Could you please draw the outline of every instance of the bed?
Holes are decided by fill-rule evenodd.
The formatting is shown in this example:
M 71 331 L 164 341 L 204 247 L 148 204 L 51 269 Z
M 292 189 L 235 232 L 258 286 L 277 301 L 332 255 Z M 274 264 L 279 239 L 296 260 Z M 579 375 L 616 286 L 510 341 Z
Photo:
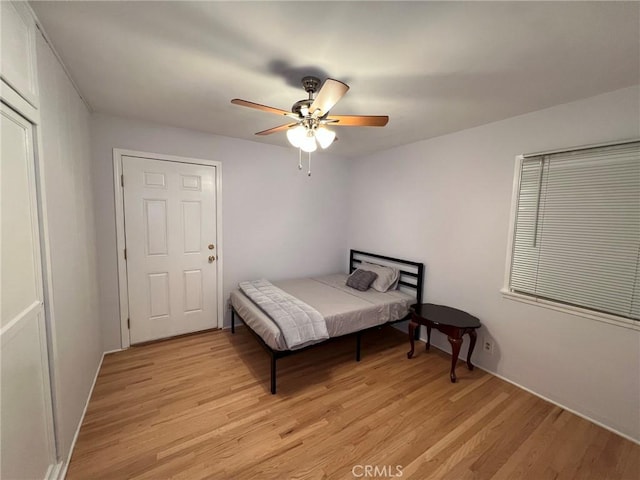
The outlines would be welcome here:
M 231 333 L 234 334 L 236 317 L 242 321 L 270 356 L 271 366 L 271 393 L 276 394 L 276 368 L 278 359 L 303 351 L 335 338 L 350 335 L 356 336 L 356 362 L 361 360 L 361 339 L 364 332 L 386 325 L 408 320 L 410 316 L 409 310 L 411 305 L 422 302 L 424 264 L 357 250 L 350 250 L 348 271 L 349 275 L 366 263 L 392 267 L 400 270 L 396 288 L 383 293 L 375 290 L 358 291 L 345 285 L 348 274 L 336 274 L 324 276 L 273 282 L 275 286 L 312 307 L 324 317 L 329 338 L 296 348 L 289 348 L 281 330 L 268 314 L 240 289 L 234 290 L 231 294 Z

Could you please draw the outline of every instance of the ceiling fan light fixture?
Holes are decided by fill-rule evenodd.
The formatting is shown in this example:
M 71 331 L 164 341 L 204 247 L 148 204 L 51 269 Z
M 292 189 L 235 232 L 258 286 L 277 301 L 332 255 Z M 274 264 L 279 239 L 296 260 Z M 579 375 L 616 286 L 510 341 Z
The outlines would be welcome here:
M 305 139 L 307 135 L 307 129 L 303 125 L 299 124 L 297 126 L 289 128 L 287 131 L 287 138 L 291 145 L 297 148 L 300 148 L 302 143 Z
M 308 130 L 306 135 L 300 144 L 300 149 L 306 152 L 310 153 L 316 151 L 317 147 L 317 143 L 312 131 Z
M 333 142 L 336 136 L 335 131 L 330 130 L 323 126 L 319 126 L 315 131 L 315 135 L 316 139 L 320 146 L 324 149 L 328 148 Z
M 336 132 L 326 128 L 325 124 L 342 127 L 359 127 L 370 126 L 381 127 L 386 125 L 388 121 L 388 116 L 354 115 L 329 115 L 331 110 L 340 99 L 345 95 L 349 88 L 345 83 L 328 77 L 320 86 L 320 79 L 312 76 L 307 76 L 302 79 L 303 88 L 308 93 L 308 98 L 296 101 L 289 111 L 236 98 L 231 100 L 233 104 L 279 115 L 289 117 L 289 123 L 255 133 L 262 136 L 286 131 L 288 142 L 299 150 L 298 169 L 302 169 L 302 151 L 309 154 L 309 176 L 310 174 L 311 153 L 317 150 L 319 145 L 322 149 L 326 149 L 333 144 L 336 139 Z

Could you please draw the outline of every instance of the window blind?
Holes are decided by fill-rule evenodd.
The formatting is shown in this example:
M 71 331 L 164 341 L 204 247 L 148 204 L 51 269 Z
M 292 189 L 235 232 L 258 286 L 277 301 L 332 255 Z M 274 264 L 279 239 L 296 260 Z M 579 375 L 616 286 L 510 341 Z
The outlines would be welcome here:
M 633 319 L 640 320 L 640 141 L 624 144 L 530 157 L 523 160 L 520 176 L 509 287 L 511 291 Z

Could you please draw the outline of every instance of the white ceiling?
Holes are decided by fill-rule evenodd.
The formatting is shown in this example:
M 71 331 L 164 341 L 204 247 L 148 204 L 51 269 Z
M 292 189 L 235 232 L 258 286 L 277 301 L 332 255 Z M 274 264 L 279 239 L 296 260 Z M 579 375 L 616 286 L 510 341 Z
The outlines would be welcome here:
M 640 83 L 640 2 L 296 2 L 31 2 L 37 16 L 87 102 L 95 111 L 280 145 L 287 145 L 284 132 L 261 138 L 252 134 L 285 122 L 278 116 L 229 104 L 236 97 L 288 110 L 294 102 L 307 97 L 298 81 L 307 74 L 336 78 L 349 84 L 352 88 L 332 110 L 332 114 L 389 114 L 390 122 L 385 128 L 338 128 L 339 141 L 330 148 L 336 155 L 355 156 L 405 144 Z

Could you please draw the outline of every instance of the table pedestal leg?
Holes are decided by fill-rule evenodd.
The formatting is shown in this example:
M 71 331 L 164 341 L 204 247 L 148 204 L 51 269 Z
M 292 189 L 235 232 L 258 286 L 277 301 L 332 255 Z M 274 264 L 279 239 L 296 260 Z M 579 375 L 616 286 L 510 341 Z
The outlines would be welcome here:
M 432 330 L 431 324 L 427 323 L 426 327 L 427 329 L 427 335 L 426 350 L 429 351 L 430 349 L 430 344 L 431 328 Z
M 415 334 L 416 330 L 419 326 L 419 324 L 411 320 L 409 323 L 409 336 L 411 349 L 410 350 L 407 354 L 407 359 L 411 359 L 414 353 L 415 345 Z
M 474 366 L 471 362 L 471 356 L 473 352 L 476 343 L 477 337 L 477 335 L 475 329 L 471 329 L 468 333 L 469 333 L 470 339 L 470 344 L 467 357 L 467 365 L 469 370 L 473 370 Z
M 451 336 L 448 336 L 448 339 L 452 347 L 452 361 L 450 375 L 451 382 L 454 383 L 456 382 L 455 368 L 459 355 L 460 348 L 462 344 L 462 338 L 455 338 Z

